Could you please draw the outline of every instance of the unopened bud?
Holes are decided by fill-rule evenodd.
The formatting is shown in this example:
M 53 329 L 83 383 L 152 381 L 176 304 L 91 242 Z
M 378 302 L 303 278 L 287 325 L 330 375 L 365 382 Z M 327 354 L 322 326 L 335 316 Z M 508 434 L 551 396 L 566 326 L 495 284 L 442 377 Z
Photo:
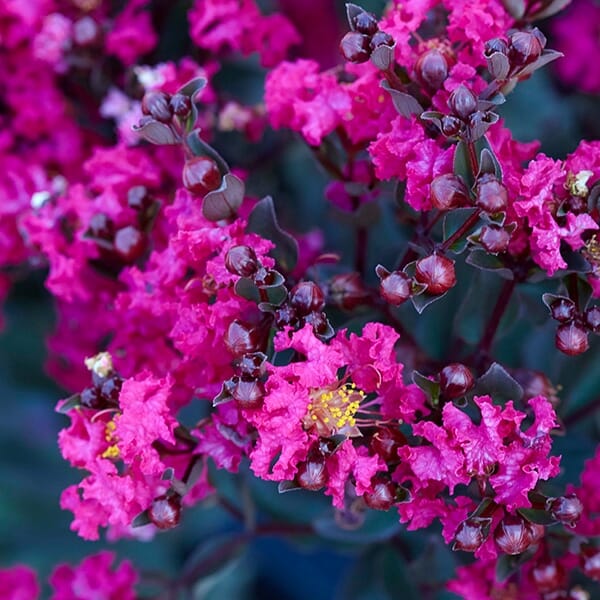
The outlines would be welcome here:
M 506 41 L 500 38 L 494 38 L 489 40 L 485 44 L 485 48 L 484 52 L 486 57 L 488 57 L 497 52 L 502 54 L 507 55 L 509 50 L 508 45 Z
M 231 248 L 227 253 L 225 259 L 225 266 L 230 273 L 244 277 L 250 277 L 257 272 L 259 265 L 256 254 L 251 247 L 243 245 L 239 245 Z
M 127 263 L 134 262 L 143 255 L 146 249 L 147 242 L 146 235 L 134 226 L 128 226 L 116 231 L 114 239 L 114 247 L 115 251 L 122 260 Z
M 463 122 L 458 118 L 451 115 L 442 117 L 442 131 L 445 136 L 449 137 L 453 137 L 458 135 L 461 131 L 464 126 Z
M 389 34 L 382 31 L 378 31 L 372 36 L 370 44 L 370 48 L 373 50 L 381 46 L 387 46 L 392 47 L 394 44 L 394 38 Z
M 340 51 L 347 61 L 353 63 L 363 63 L 369 60 L 371 54 L 370 41 L 369 37 L 356 31 L 352 31 L 345 34 L 340 43 Z
M 512 555 L 520 554 L 539 540 L 544 530 L 542 526 L 529 522 L 518 516 L 507 514 L 494 530 L 494 537 L 496 544 L 501 551 L 507 554 Z
M 174 114 L 180 118 L 185 119 L 190 115 L 192 108 L 191 101 L 189 97 L 183 94 L 176 93 L 172 96 L 170 100 L 170 106 Z
M 261 352 L 255 352 L 253 353 L 245 354 L 242 358 L 237 361 L 236 365 L 242 377 L 249 379 L 255 379 L 260 377 L 264 370 L 264 364 L 266 360 L 266 355 Z
M 290 296 L 290 304 L 300 316 L 306 316 L 314 312 L 321 311 L 325 305 L 325 300 L 323 292 L 318 285 L 311 281 L 299 282 L 291 291 Z
M 514 65 L 521 66 L 532 63 L 539 58 L 542 53 L 545 43 L 545 37 L 543 46 L 540 37 L 532 32 L 520 31 L 516 31 L 510 37 L 509 58 Z
M 316 491 L 324 487 L 328 480 L 328 477 L 325 465 L 325 461 L 322 457 L 310 456 L 307 461 L 299 464 L 297 473 L 295 479 L 298 485 L 302 488 L 311 491 Z
M 586 544 L 581 546 L 580 553 L 580 564 L 583 572 L 586 576 L 595 581 L 600 581 L 600 549 L 597 548 L 591 545 Z
M 440 373 L 440 389 L 443 395 L 449 399 L 455 399 L 463 396 L 474 386 L 474 378 L 470 370 L 464 365 L 460 363 L 456 363 L 445 366 Z
M 372 487 L 373 491 L 365 493 L 363 497 L 366 505 L 372 509 L 386 511 L 390 509 L 396 502 L 396 492 L 398 487 L 396 483 L 392 481 L 388 476 L 378 475 L 372 479 Z
M 477 206 L 486 212 L 492 214 L 500 212 L 506 209 L 508 198 L 507 188 L 492 174 L 485 173 L 477 181 L 475 190 L 476 196 L 476 202 Z
M 585 311 L 584 317 L 586 326 L 594 333 L 596 334 L 600 333 L 600 306 L 592 306 Z
M 215 161 L 207 157 L 196 156 L 187 160 L 184 166 L 182 176 L 184 187 L 193 194 L 203 196 L 221 186 L 221 175 L 218 167 Z
M 461 178 L 451 173 L 448 173 L 437 177 L 432 180 L 430 188 L 430 194 L 432 203 L 434 207 L 440 210 L 448 210 L 467 205 L 469 201 L 469 194 L 465 184 Z
M 465 120 L 473 113 L 477 110 L 478 101 L 473 93 L 465 85 L 461 84 L 451 93 L 447 104 L 454 114 L 456 116 L 463 120 Z
M 169 103 L 171 97 L 167 93 L 160 91 L 149 91 L 143 96 L 141 108 L 144 115 L 150 116 L 156 120 L 165 123 L 170 123 L 173 115 L 172 109 Z
M 565 580 L 565 570 L 555 559 L 542 560 L 538 562 L 531 571 L 531 578 L 538 591 L 543 594 L 550 593 L 564 586 Z
M 576 310 L 575 304 L 570 298 L 558 298 L 550 305 L 551 314 L 552 318 L 558 322 L 565 323 L 572 321 L 575 316 Z
M 485 541 L 489 533 L 491 518 L 475 517 L 471 517 L 462 522 L 459 526 L 455 535 L 455 540 L 452 549 L 468 552 L 474 552 L 478 550 Z
M 449 66 L 446 58 L 442 52 L 434 48 L 429 50 L 420 56 L 415 65 L 415 73 L 417 78 L 422 85 L 432 90 L 437 90 L 442 86 L 448 75 Z
M 365 287 L 359 274 L 355 272 L 351 273 L 336 275 L 331 279 L 329 287 L 329 296 L 331 301 L 344 310 L 352 310 L 358 306 L 365 303 L 369 297 L 369 292 Z
M 508 248 L 511 237 L 510 233 L 502 227 L 494 224 L 484 226 L 480 232 L 479 241 L 486 251 L 492 254 L 497 254 L 505 252 Z
M 411 297 L 411 279 L 406 273 L 399 271 L 390 272 L 381 265 L 378 265 L 376 269 L 377 274 L 380 279 L 380 292 L 382 297 L 389 303 L 397 307 Z
M 439 295 L 443 294 L 453 287 L 456 283 L 456 277 L 454 265 L 454 261 L 444 256 L 437 254 L 433 254 L 429 256 L 421 259 L 416 262 L 415 273 L 415 278 L 418 282 L 427 286 L 427 293 L 434 295 Z
M 575 322 L 559 325 L 556 332 L 555 341 L 556 347 L 562 352 L 571 356 L 575 356 L 584 353 L 589 348 L 588 333 L 586 329 Z
M 380 427 L 372 437 L 370 443 L 370 447 L 372 451 L 381 457 L 386 464 L 393 464 L 399 462 L 398 450 L 402 445 L 406 444 L 406 439 L 402 433 L 397 429 L 386 427 Z
M 233 320 L 230 324 L 227 330 L 224 340 L 227 347 L 234 356 L 241 356 L 248 353 L 251 353 L 257 350 L 260 342 L 258 333 L 255 327 L 238 320 Z
M 352 24 L 357 31 L 368 36 L 374 35 L 378 30 L 378 22 L 376 16 L 369 12 L 363 10 L 355 15 L 352 20 Z
M 151 522 L 159 529 L 169 529 L 177 526 L 180 520 L 181 508 L 181 498 L 179 495 L 165 494 L 154 499 L 148 511 L 148 516 Z
M 232 384 L 230 391 L 231 395 L 236 401 L 241 408 L 248 409 L 252 409 L 257 408 L 261 405 L 264 394 L 264 389 L 263 385 L 260 381 L 253 379 L 245 379 L 237 377 L 232 377 Z
M 583 504 L 575 494 L 569 494 L 571 495 L 554 498 L 549 498 L 546 504 L 547 510 L 549 510 L 553 518 L 570 527 L 573 527 L 579 519 L 583 511 Z

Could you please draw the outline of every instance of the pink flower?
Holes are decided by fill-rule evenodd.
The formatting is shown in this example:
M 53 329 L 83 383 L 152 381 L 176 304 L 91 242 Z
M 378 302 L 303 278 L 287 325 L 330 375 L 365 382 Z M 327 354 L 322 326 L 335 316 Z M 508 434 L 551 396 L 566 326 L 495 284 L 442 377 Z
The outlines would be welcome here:
M 104 551 L 86 558 L 75 568 L 65 564 L 57 567 L 49 578 L 54 592 L 50 600 L 135 600 L 136 596 L 134 587 L 138 579 L 138 575 L 129 561 L 123 561 L 113 570 L 111 566 L 115 559 L 115 553 Z
M 5 569 L 0 569 L 0 596 L 5 600 L 35 600 L 39 597 L 40 591 L 40 587 L 38 583 L 36 574 L 30 567 L 23 565 L 18 565 Z

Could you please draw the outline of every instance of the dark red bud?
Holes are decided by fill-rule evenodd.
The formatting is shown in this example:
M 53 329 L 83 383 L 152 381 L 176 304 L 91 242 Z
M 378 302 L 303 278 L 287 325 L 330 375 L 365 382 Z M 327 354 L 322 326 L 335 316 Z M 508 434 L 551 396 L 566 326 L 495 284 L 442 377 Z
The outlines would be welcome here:
M 597 548 L 591 545 L 582 545 L 580 551 L 580 563 L 584 574 L 591 579 L 595 581 L 600 581 L 600 549 Z
M 469 194 L 466 186 L 461 178 L 453 174 L 449 173 L 437 177 L 432 180 L 430 190 L 432 205 L 439 210 L 448 210 L 459 207 L 466 206 L 469 201 Z
M 479 241 L 486 251 L 493 254 L 498 254 L 506 251 L 510 242 L 511 234 L 505 229 L 497 225 L 493 224 L 484 226 L 481 231 Z
M 592 332 L 596 334 L 600 333 L 600 306 L 592 306 L 585 311 L 584 319 L 586 325 Z
M 558 349 L 567 355 L 574 356 L 581 354 L 589 349 L 588 334 L 587 329 L 574 322 L 560 325 L 557 329 L 555 339 L 555 344 Z
M 362 11 L 355 16 L 352 20 L 352 24 L 357 31 L 368 36 L 374 35 L 378 30 L 378 23 L 377 19 L 375 15 L 371 13 L 366 11 Z
M 215 161 L 207 157 L 197 156 L 187 160 L 184 166 L 182 176 L 184 187 L 193 194 L 203 196 L 212 191 L 220 187 L 222 178 L 218 167 Z
M 449 116 L 444 116 L 442 119 L 442 131 L 445 136 L 449 137 L 453 137 L 458 135 L 462 129 L 464 125 L 462 121 L 456 117 L 451 115 Z
M 146 238 L 143 232 L 133 226 L 128 226 L 116 231 L 114 239 L 114 249 L 119 256 L 124 262 L 129 263 L 135 261 L 143 255 L 146 248 Z
M 455 363 L 446 366 L 440 373 L 440 389 L 443 395 L 449 399 L 455 399 L 463 396 L 474 386 L 474 378 L 470 370 L 464 365 L 460 363 Z
M 574 526 L 579 519 L 583 511 L 583 504 L 575 494 L 569 494 L 571 495 L 554 498 L 549 498 L 546 505 L 553 518 L 570 527 Z
M 185 95 L 181 94 L 176 94 L 171 97 L 170 102 L 170 106 L 174 114 L 180 118 L 185 119 L 190 115 L 192 108 L 191 101 L 189 97 Z
M 286 326 L 291 325 L 295 325 L 297 321 L 298 317 L 296 312 L 294 308 L 289 305 L 289 303 L 286 303 L 275 311 L 274 318 L 275 316 L 275 325 L 280 329 Z
M 444 256 L 438 254 L 434 254 L 427 257 L 420 259 L 416 262 L 415 273 L 415 278 L 418 282 L 427 286 L 427 293 L 435 295 L 441 295 L 453 287 L 456 283 L 456 277 L 454 265 L 454 261 Z
M 95 387 L 90 387 L 83 390 L 80 395 L 80 402 L 82 406 L 96 410 L 106 408 L 106 404 L 104 399 L 99 389 Z
M 369 37 L 356 31 L 352 31 L 345 34 L 340 43 L 340 51 L 346 60 L 353 63 L 363 63 L 369 60 L 371 52 L 370 45 L 370 41 Z
M 325 335 L 329 330 L 330 332 L 329 322 L 325 313 L 323 312 L 313 312 L 305 317 L 305 321 L 311 325 L 315 334 L 318 335 Z
M 392 464 L 399 462 L 398 449 L 406 443 L 406 439 L 402 433 L 398 430 L 387 427 L 380 427 L 372 437 L 370 443 L 370 447 L 372 451 L 380 456 L 385 463 Z
M 311 281 L 305 281 L 297 284 L 290 292 L 290 304 L 296 311 L 298 315 L 305 316 L 317 311 L 321 311 L 325 305 L 325 298 L 322 290 L 318 285 Z
M 113 375 L 106 378 L 102 384 L 100 390 L 101 394 L 107 403 L 118 405 L 120 392 L 123 384 L 123 379 L 117 375 Z
M 518 516 L 507 514 L 494 530 L 494 537 L 496 544 L 501 551 L 507 554 L 512 555 L 520 554 L 539 540 L 540 534 L 539 528 L 541 527 L 527 521 Z M 543 526 L 541 532 L 543 535 Z
M 380 279 L 380 294 L 387 302 L 397 307 L 411 297 L 411 279 L 405 272 L 398 271 L 389 272 L 379 264 L 375 271 Z
M 455 540 L 452 549 L 468 552 L 474 552 L 478 550 L 485 541 L 489 533 L 489 529 L 491 521 L 491 518 L 471 517 L 462 522 L 459 526 L 455 535 Z
M 150 116 L 156 120 L 165 123 L 170 123 L 173 115 L 172 109 L 169 103 L 170 99 L 170 95 L 161 91 L 149 91 L 143 96 L 141 108 L 144 115 Z
M 418 80 L 422 85 L 432 90 L 437 90 L 442 86 L 448 75 L 449 65 L 443 53 L 434 48 L 429 50 L 420 56 L 415 65 L 415 73 Z
M 165 494 L 154 499 L 148 511 L 148 516 L 151 522 L 159 529 L 169 529 L 177 526 L 180 520 L 181 510 L 181 496 Z
M 394 38 L 389 34 L 382 31 L 378 31 L 372 36 L 370 44 L 370 48 L 373 50 L 381 46 L 387 46 L 392 47 L 394 44 Z
M 363 497 L 366 505 L 372 509 L 386 511 L 390 509 L 396 502 L 396 492 L 398 487 L 396 483 L 390 480 L 388 476 L 378 475 L 372 479 L 372 485 L 373 491 L 365 493 Z
M 498 51 L 502 54 L 507 55 L 509 50 L 508 45 L 506 41 L 500 38 L 494 38 L 485 42 L 485 48 L 484 52 L 486 57 L 489 57 Z
M 316 491 L 324 487 L 327 482 L 328 478 L 324 460 L 322 457 L 316 457 L 310 456 L 307 461 L 299 464 L 297 473 L 295 479 L 298 485 L 302 488 L 312 491 Z
M 231 381 L 233 384 L 230 389 L 231 394 L 241 408 L 250 409 L 258 408 L 262 403 L 262 399 L 264 395 L 264 386 L 260 381 L 253 379 L 244 379 L 237 377 L 233 377 Z
M 258 259 L 254 251 L 251 247 L 243 245 L 239 245 L 231 248 L 227 253 L 225 259 L 225 266 L 230 273 L 244 277 L 249 277 L 256 273 L 259 267 Z
M 473 113 L 477 110 L 477 106 L 478 104 L 476 96 L 465 86 L 462 84 L 451 93 L 448 102 L 448 106 L 454 114 L 456 116 L 463 120 L 465 120 Z
M 351 273 L 336 275 L 331 279 L 329 287 L 329 297 L 331 301 L 344 310 L 351 310 L 365 303 L 369 297 L 369 293 L 363 283 L 359 274 L 355 272 Z
M 478 179 L 475 190 L 476 196 L 476 202 L 477 206 L 486 212 L 492 214 L 500 212 L 506 209 L 508 198 L 507 188 L 493 175 L 486 173 Z
M 238 320 L 233 320 L 228 328 L 224 340 L 227 347 L 232 354 L 239 357 L 243 355 L 257 351 L 260 343 L 260 337 L 256 329 L 251 325 Z
M 552 318 L 562 323 L 566 323 L 572 321 L 575 316 L 576 310 L 575 303 L 571 299 L 565 298 L 560 298 L 552 302 L 550 310 Z
M 531 571 L 531 578 L 538 591 L 543 594 L 555 591 L 564 586 L 565 582 L 565 570 L 555 559 L 540 560 Z
M 153 201 L 145 186 L 135 186 L 130 188 L 127 195 L 128 206 L 136 211 L 147 210 L 152 205 Z
M 532 63 L 539 58 L 542 53 L 544 47 L 540 41 L 540 37 L 532 32 L 521 31 L 517 31 L 510 36 L 509 58 L 514 65 L 521 66 Z

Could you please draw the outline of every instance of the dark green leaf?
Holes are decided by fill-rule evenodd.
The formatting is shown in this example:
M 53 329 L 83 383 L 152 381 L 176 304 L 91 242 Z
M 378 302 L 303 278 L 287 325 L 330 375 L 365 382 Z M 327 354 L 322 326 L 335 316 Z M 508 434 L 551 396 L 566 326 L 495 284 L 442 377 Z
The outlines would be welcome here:
M 200 77 L 191 80 L 178 89 L 176 93 L 184 95 L 189 97 L 193 101 L 195 96 L 202 90 L 203 90 L 207 83 L 207 79 Z
M 524 518 L 533 523 L 544 525 L 548 525 L 553 524 L 557 522 L 551 515 L 548 511 L 542 509 L 524 508 L 520 508 L 517 512 L 521 514 Z
M 506 9 L 509 14 L 517 20 L 521 19 L 524 16 L 526 8 L 526 4 L 525 0 L 502 0 L 502 3 Z
M 533 21 L 543 19 L 551 16 L 559 12 L 564 8 L 571 3 L 572 0 L 554 0 L 542 8 L 538 11 L 528 16 L 528 21 Z
M 463 141 L 459 141 L 456 146 L 453 163 L 453 170 L 454 174 L 462 178 L 470 190 L 476 181 L 470 165 L 469 154 L 467 144 Z
M 450 238 L 477 210 L 476 208 L 469 207 L 465 208 L 457 208 L 450 211 L 444 216 L 443 225 L 443 237 L 444 241 Z M 467 236 L 479 226 L 479 222 L 476 222 L 463 236 L 450 246 L 450 250 L 456 254 L 460 254 L 466 249 L 468 242 Z
M 430 294 L 425 290 L 424 292 L 417 295 L 411 295 L 411 301 L 417 312 L 420 314 L 424 311 L 426 307 L 439 300 L 444 297 L 447 293 L 436 295 Z
M 523 390 L 519 383 L 498 363 L 493 363 L 485 374 L 478 379 L 473 389 L 468 394 L 469 397 L 488 395 L 493 399 L 495 403 L 503 404 L 508 401 L 517 401 L 521 399 L 523 395 Z
M 151 523 L 149 516 L 148 511 L 146 510 L 136 516 L 132 522 L 131 526 L 134 528 L 141 527 L 147 525 Z
M 298 245 L 296 239 L 279 227 L 276 216 L 273 201 L 271 197 L 267 196 L 258 202 L 253 209 L 248 219 L 247 231 L 259 234 L 260 236 L 273 242 L 275 246 L 271 251 L 271 254 L 281 268 L 287 272 L 293 270 L 298 258 Z
M 145 140 L 156 145 L 172 145 L 179 144 L 181 140 L 179 138 L 168 125 L 154 120 L 151 120 L 144 123 L 132 126 L 132 129 Z
M 81 406 L 81 394 L 74 394 L 64 401 L 56 410 L 59 414 L 66 414 L 73 409 Z
M 399 114 L 409 119 L 413 114 L 420 115 L 423 111 L 423 109 L 419 102 L 411 95 L 392 88 L 386 80 L 383 80 L 379 85 L 390 94 L 394 105 Z
M 537 60 L 523 68 L 518 74 L 518 78 L 522 78 L 530 75 L 537 70 L 555 60 L 564 56 L 564 54 L 560 52 L 553 50 L 544 50 L 541 56 Z
M 502 81 L 506 79 L 510 70 L 510 63 L 507 56 L 500 52 L 493 52 L 487 59 L 487 66 L 489 71 L 493 78 Z
M 220 172 L 223 176 L 230 171 L 229 167 L 227 163 L 219 153 L 211 146 L 200 137 L 200 130 L 193 130 L 187 135 L 186 140 L 187 145 L 195 156 L 207 156 L 211 158 L 216 162 Z
M 174 477 L 174 469 L 171 467 L 165 469 L 161 477 L 162 480 L 169 481 L 173 479 Z
M 415 370 L 412 375 L 413 383 L 419 387 L 426 395 L 433 406 L 437 405 L 440 392 L 440 386 L 438 382 L 432 380 Z
M 530 560 L 537 550 L 537 546 L 534 547 L 530 548 L 520 555 L 513 556 L 502 554 L 498 557 L 496 565 L 496 580 L 499 582 L 505 582 L 509 577 L 517 572 L 521 566 Z
M 352 3 L 346 3 L 345 7 L 346 9 L 346 14 L 349 26 L 352 31 L 356 31 L 355 27 L 354 22 L 357 16 L 364 12 L 364 9 L 357 5 Z
M 506 268 L 500 259 L 496 256 L 489 254 L 484 250 L 479 248 L 473 248 L 470 252 L 466 259 L 466 263 L 481 270 L 492 271 L 505 279 L 510 280 L 514 279 L 514 274 L 510 269 Z
M 202 212 L 205 218 L 214 222 L 235 217 L 238 209 L 244 200 L 245 188 L 244 182 L 230 172 L 224 175 L 221 186 L 216 190 L 210 192 L 204 196 L 202 203 Z
M 485 147 L 480 151 L 479 166 L 479 175 L 486 173 L 495 175 L 498 180 L 502 181 L 502 170 L 497 158 L 491 147 Z
M 389 69 L 392 64 L 394 64 L 394 55 L 395 43 L 393 46 L 383 45 L 378 46 L 371 54 L 370 60 L 377 68 L 384 71 Z
M 278 491 L 280 494 L 285 493 L 291 491 L 296 491 L 302 489 L 295 481 L 281 481 L 278 485 Z

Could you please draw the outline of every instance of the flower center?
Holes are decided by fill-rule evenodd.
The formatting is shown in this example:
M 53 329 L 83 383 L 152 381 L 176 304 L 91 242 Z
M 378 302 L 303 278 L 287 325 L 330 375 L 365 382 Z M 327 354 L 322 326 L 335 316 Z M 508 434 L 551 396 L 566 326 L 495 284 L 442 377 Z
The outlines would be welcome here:
M 361 390 L 357 389 L 355 383 L 348 383 L 334 389 L 322 389 L 314 390 L 311 394 L 312 399 L 308 406 L 308 410 L 303 422 L 304 428 L 308 430 L 314 429 L 321 437 L 330 437 L 337 434 L 341 434 L 351 437 L 360 436 L 355 417 L 361 402 L 365 397 L 365 393 Z

